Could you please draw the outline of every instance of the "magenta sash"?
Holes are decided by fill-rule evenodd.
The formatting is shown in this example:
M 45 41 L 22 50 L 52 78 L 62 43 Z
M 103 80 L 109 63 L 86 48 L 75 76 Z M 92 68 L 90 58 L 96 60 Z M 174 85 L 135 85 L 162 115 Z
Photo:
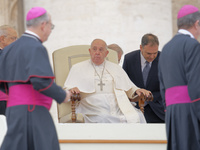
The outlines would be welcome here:
M 188 93 L 188 89 L 187 86 L 177 86 L 169 88 L 168 88 L 165 93 L 166 106 L 168 106 L 174 104 L 187 103 L 191 103 L 191 100 Z
M 0 101 L 7 101 L 8 97 L 8 95 L 1 91 L 0 92 Z
M 33 89 L 32 85 L 28 84 L 20 84 L 18 85 L 14 85 L 9 88 L 9 96 L 7 104 L 7 108 L 8 107 L 19 105 L 38 105 L 46 107 L 49 110 L 51 106 L 52 102 L 52 98 L 49 97 L 44 95 Z

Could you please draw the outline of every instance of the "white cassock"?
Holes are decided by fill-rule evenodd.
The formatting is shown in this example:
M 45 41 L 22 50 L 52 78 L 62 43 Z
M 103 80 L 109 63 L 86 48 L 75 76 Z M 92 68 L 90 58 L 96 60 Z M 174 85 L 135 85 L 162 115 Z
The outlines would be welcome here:
M 84 119 L 86 123 L 127 123 L 125 122 L 132 123 L 146 123 L 144 116 L 141 111 L 133 106 L 130 102 L 128 98 L 132 98 L 134 93 L 138 88 L 132 83 L 127 75 L 123 69 L 117 64 L 107 61 L 105 61 L 105 67 L 104 63 L 98 66 L 93 64 L 90 59 L 74 65 L 73 66 L 70 71 L 67 79 L 63 87 L 68 89 L 76 87 L 81 91 L 81 101 L 77 104 L 76 109 L 76 113 L 80 113 L 83 114 Z M 102 82 L 103 84 L 101 88 L 100 84 L 100 80 L 102 77 Z

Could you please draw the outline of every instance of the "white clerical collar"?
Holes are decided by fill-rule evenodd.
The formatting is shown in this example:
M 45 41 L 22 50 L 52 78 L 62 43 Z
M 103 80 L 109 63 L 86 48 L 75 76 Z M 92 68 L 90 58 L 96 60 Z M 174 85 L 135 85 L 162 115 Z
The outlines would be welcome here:
M 190 35 L 191 38 L 195 38 L 194 37 L 188 30 L 183 29 L 179 29 L 178 32 L 179 33 L 185 34 L 186 35 Z
M 24 32 L 35 36 L 39 39 L 41 38 L 35 33 L 29 30 L 27 30 Z
M 141 65 L 142 71 L 143 69 L 146 65 L 146 60 L 142 54 L 140 50 L 140 54 L 141 58 L 140 56 L 141 60 Z M 153 62 L 149 62 L 150 68 L 152 63 Z

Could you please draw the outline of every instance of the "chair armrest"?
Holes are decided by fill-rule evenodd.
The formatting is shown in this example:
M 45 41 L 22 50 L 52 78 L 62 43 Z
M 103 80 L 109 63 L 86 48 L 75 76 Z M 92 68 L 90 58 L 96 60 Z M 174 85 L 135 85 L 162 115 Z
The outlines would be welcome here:
M 138 104 L 140 108 L 140 109 L 144 114 L 144 109 L 145 101 L 153 101 L 153 95 L 152 94 L 148 96 L 150 97 L 148 97 L 144 96 L 144 94 L 139 95 L 141 96 L 137 95 L 134 96 L 134 97 L 129 100 L 132 102 L 138 102 Z
M 76 103 L 75 105 L 76 101 L 80 101 L 81 97 L 80 98 L 80 94 L 73 93 L 71 97 L 71 103 L 72 101 L 71 105 L 72 113 L 71 120 L 72 118 L 72 123 L 76 123 L 76 107 L 75 109 L 76 105 L 75 107 Z

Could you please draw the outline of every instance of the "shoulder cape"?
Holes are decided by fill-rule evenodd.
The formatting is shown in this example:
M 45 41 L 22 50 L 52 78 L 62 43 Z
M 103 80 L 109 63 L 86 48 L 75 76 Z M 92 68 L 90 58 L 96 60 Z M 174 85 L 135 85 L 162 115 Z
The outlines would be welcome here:
M 35 37 L 31 35 L 25 34 L 23 34 L 18 40 L 9 45 L 9 46 L 5 47 L 0 56 L 0 69 L 1 71 L 0 76 L 1 90 L 3 85 L 4 86 L 6 85 L 3 83 L 14 82 L 20 82 L 24 83 L 28 82 L 31 77 L 43 78 L 47 78 L 54 79 L 54 77 L 51 66 L 50 65 L 48 55 L 46 49 L 42 44 L 40 40 Z

